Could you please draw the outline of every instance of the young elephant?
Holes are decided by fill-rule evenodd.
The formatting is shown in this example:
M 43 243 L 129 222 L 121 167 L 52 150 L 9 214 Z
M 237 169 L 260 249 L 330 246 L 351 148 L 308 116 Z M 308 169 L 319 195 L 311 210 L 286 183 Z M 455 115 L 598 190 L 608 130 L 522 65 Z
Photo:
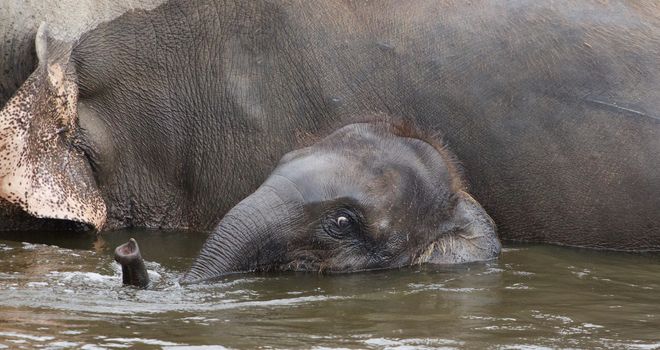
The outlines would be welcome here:
M 182 283 L 194 283 L 237 272 L 275 270 L 346 272 L 399 267 L 425 263 L 449 264 L 488 260 L 498 257 L 500 246 L 493 222 L 481 206 L 466 192 L 453 158 L 443 146 L 425 138 L 410 129 L 385 123 L 364 123 L 345 126 L 313 145 L 286 154 L 269 177 L 256 191 L 230 210 L 204 245 L 192 268 L 182 279 Z

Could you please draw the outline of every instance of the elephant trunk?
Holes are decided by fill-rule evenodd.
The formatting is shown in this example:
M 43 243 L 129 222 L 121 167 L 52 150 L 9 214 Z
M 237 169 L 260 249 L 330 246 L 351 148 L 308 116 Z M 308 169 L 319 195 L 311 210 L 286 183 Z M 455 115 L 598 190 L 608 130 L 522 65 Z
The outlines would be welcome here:
M 284 226 L 290 217 L 290 206 L 280 197 L 272 187 L 262 187 L 242 201 L 227 213 L 216 229 L 206 241 L 191 268 L 180 280 L 180 284 L 192 284 L 234 273 L 257 271 L 267 269 L 278 262 L 284 251 L 283 240 L 276 239 L 285 230 Z
M 135 239 L 131 238 L 128 242 L 121 245 L 115 249 L 115 260 L 122 265 L 122 279 L 124 285 L 132 285 L 141 288 L 147 288 L 150 284 L 148 272 L 145 265 L 138 245 Z

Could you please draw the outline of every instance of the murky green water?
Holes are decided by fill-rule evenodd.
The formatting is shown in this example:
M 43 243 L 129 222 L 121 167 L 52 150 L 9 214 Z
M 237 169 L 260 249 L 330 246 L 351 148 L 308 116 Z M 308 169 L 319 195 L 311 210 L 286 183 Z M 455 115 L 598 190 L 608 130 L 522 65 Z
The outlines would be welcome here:
M 615 348 L 660 349 L 660 255 L 633 255 L 544 246 L 508 246 L 497 262 L 447 268 L 419 267 L 393 271 L 327 276 L 311 274 L 241 275 L 225 279 L 216 284 L 180 287 L 175 280 L 189 265 L 205 237 L 201 234 L 149 231 L 111 233 L 98 240 L 90 236 L 65 237 L 61 234 L 39 234 L 33 237 L 0 234 L 0 348 L 79 348 L 88 349 L 129 347 L 148 348 L 214 348 L 201 345 L 215 345 L 219 348 L 356 348 L 379 349 L 484 348 L 534 349 L 541 348 Z M 120 268 L 112 259 L 113 248 L 132 236 L 137 238 L 152 274 L 154 289 L 138 290 L 121 286 Z M 37 239 L 46 244 L 20 243 Z

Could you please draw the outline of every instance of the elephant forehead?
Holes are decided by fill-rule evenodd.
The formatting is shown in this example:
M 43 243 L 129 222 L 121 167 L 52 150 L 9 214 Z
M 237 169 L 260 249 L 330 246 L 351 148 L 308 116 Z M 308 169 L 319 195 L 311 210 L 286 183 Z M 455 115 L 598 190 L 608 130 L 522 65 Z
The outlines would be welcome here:
M 368 196 L 370 200 L 387 199 L 394 199 L 403 188 L 404 179 L 399 167 L 379 161 L 357 161 L 351 157 L 336 153 L 316 153 L 292 160 L 274 171 L 271 182 L 280 182 L 282 178 L 297 191 L 301 194 L 305 202 L 311 203 L 324 201 L 335 198 L 353 198 L 357 200 L 366 200 Z

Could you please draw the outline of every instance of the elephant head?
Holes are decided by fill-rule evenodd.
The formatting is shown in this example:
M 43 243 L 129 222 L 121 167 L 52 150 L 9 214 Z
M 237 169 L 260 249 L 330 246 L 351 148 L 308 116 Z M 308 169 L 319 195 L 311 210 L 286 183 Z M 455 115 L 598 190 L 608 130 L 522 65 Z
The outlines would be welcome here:
M 420 135 L 409 128 L 379 122 L 354 124 L 343 127 L 313 145 L 286 154 L 263 184 L 253 193 L 230 210 L 207 240 L 192 267 L 182 278 L 181 283 L 194 283 L 237 272 L 283 270 L 333 272 L 347 272 L 400 267 L 422 263 L 450 264 L 489 260 L 498 257 L 500 246 L 494 223 L 477 201 L 467 193 L 454 158 L 444 146 Z
M 46 24 L 41 24 L 35 42 L 38 64 L 34 72 L 0 111 L 0 200 L 18 207 L 36 218 L 61 219 L 87 224 L 96 229 L 101 229 L 106 221 L 106 206 L 95 181 L 91 167 L 85 154 L 78 145 L 79 130 L 77 109 L 78 93 L 75 70 L 70 58 L 71 46 L 49 39 Z

